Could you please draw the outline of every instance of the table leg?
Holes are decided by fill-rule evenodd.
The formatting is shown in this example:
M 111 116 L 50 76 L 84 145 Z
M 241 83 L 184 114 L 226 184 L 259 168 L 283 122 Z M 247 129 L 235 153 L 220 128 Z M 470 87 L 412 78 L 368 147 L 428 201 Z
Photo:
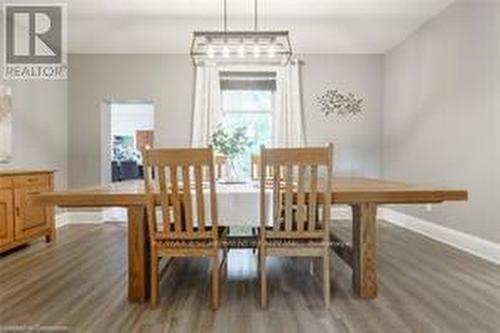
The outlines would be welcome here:
M 378 290 L 377 273 L 376 248 L 377 238 L 376 240 L 377 222 L 377 205 L 374 203 L 363 203 L 361 204 L 352 205 L 353 215 L 353 283 L 354 291 L 359 297 L 367 299 L 372 299 L 377 297 Z
M 47 243 L 55 241 L 56 236 L 55 221 L 55 207 L 53 206 L 47 205 L 45 208 L 46 212 L 46 216 L 49 224 L 49 229 L 46 234 L 45 237 Z
M 128 214 L 128 299 L 132 302 L 145 302 L 149 298 L 150 288 L 150 254 L 148 230 L 146 218 L 147 218 L 146 210 L 144 206 L 132 206 L 127 208 Z

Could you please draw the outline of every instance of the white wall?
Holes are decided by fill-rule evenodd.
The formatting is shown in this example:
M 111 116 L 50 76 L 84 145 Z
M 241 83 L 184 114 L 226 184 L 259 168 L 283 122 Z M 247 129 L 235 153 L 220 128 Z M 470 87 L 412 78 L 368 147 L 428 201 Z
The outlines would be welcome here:
M 67 183 L 67 144 L 68 140 L 67 125 L 67 84 L 65 80 L 60 81 L 46 80 L 3 80 L 3 69 L 0 65 L 0 80 L 12 89 L 12 148 L 13 158 L 10 164 L 0 164 L 0 169 L 10 169 L 14 168 L 27 169 L 57 169 L 55 184 L 57 188 L 65 188 Z M 2 45 L 0 55 L 0 63 L 3 63 L 3 23 L 0 17 L 0 45 Z
M 101 158 L 100 153 L 101 103 L 106 100 L 118 101 L 123 100 L 149 100 L 155 105 L 155 146 L 189 146 L 190 142 L 194 72 L 189 56 L 181 55 L 69 55 L 69 115 L 70 187 L 98 184 L 101 178 L 100 172 Z M 381 101 L 383 81 L 383 57 L 378 55 L 356 56 L 303 56 L 304 63 L 302 69 L 306 135 L 310 144 L 324 144 L 333 140 L 338 147 L 335 163 L 338 173 L 353 175 L 380 176 L 381 159 Z M 323 93 L 328 88 L 336 88 L 357 93 L 365 99 L 366 114 L 363 118 L 348 120 L 324 119 L 315 102 L 316 97 Z
M 135 135 L 137 130 L 154 130 L 154 105 L 150 103 L 142 103 L 138 102 L 136 103 L 126 103 L 128 104 L 114 103 L 111 104 L 111 135 Z
M 383 159 L 384 176 L 388 178 L 468 189 L 470 193 L 469 203 L 450 203 L 435 206 L 432 212 L 426 212 L 423 206 L 405 208 L 406 212 L 431 221 L 435 221 L 444 226 L 500 243 L 500 23 L 500 2 L 493 0 L 458 0 L 396 48 L 387 54 L 385 60 L 385 75 L 383 129 L 384 136 Z

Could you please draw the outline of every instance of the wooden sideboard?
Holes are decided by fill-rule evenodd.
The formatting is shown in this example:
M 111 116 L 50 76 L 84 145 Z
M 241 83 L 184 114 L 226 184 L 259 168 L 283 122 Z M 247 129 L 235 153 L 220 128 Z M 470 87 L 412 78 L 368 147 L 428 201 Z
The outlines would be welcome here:
M 31 195 L 54 190 L 54 170 L 35 170 L 31 171 L 13 170 L 2 170 L 0 173 L 0 253 L 26 243 L 36 238 L 45 236 L 47 242 L 54 240 L 55 236 L 54 207 L 33 203 L 30 199 Z

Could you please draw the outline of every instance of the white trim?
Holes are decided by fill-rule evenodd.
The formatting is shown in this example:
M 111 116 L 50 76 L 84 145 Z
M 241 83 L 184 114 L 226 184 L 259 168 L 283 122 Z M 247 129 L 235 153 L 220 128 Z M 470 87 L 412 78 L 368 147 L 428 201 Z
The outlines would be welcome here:
M 68 224 L 66 213 L 67 212 L 59 212 L 61 213 L 57 213 L 55 217 L 55 227 L 58 228 L 59 228 Z
M 108 209 L 103 209 L 101 217 L 102 222 L 123 222 L 128 220 L 127 212 L 126 208 L 106 208 Z
M 56 214 L 55 224 L 56 222 L 56 228 L 59 228 L 69 224 L 99 224 L 104 222 L 103 215 L 103 211 L 67 211 Z
M 439 242 L 443 243 L 494 263 L 500 264 L 500 244 L 490 241 L 449 228 L 441 226 L 435 223 L 402 213 L 390 208 L 378 207 L 378 218 L 387 222 L 428 237 Z M 77 211 L 61 212 L 56 215 L 56 228 L 72 223 L 100 224 L 109 221 L 117 222 L 127 220 L 126 210 L 117 208 L 112 208 L 94 212 Z M 352 210 L 347 206 L 336 206 L 332 208 L 332 217 L 335 219 L 352 219 Z
M 500 244 L 490 241 L 481 238 L 439 225 L 435 223 L 402 213 L 392 209 L 380 207 L 378 211 L 378 218 L 393 224 L 426 236 L 437 241 L 441 242 L 497 264 L 500 264 Z
M 100 211 L 93 211 L 89 212 L 83 211 L 66 211 L 56 214 L 56 228 L 62 227 L 71 223 L 80 223 L 95 224 L 107 222 L 120 222 L 127 221 L 127 213 L 125 208 L 107 208 Z M 337 206 L 332 209 L 332 217 L 336 219 L 348 219 L 352 218 L 351 211 L 348 206 Z
M 332 207 L 331 211 L 331 215 L 332 219 L 352 219 L 352 211 L 349 206 L 345 205 L 336 205 Z
M 500 265 L 500 244 L 452 229 L 440 225 L 431 221 L 427 221 L 386 207 L 378 207 L 378 219 L 383 220 L 389 223 L 428 237 L 434 240 L 448 245 L 489 261 Z M 352 210 L 347 206 L 335 206 L 332 210 L 332 216 L 336 219 L 352 219 Z
M 56 214 L 55 223 L 57 228 L 70 224 L 100 224 L 106 222 L 127 222 L 127 214 L 126 209 L 122 208 L 107 208 L 102 210 L 92 211 L 62 211 Z
M 88 211 L 90 212 L 82 211 L 71 211 L 66 213 L 68 223 L 91 224 L 99 224 L 104 222 L 103 218 L 102 211 Z

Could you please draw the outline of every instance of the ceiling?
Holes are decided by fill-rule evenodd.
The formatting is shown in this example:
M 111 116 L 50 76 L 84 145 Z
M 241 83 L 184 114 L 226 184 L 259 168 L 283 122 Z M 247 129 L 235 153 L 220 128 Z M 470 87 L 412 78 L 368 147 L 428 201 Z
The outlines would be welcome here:
M 454 0 L 259 0 L 259 29 L 275 29 L 290 30 L 295 53 L 349 53 L 354 54 L 385 53 L 404 39 L 419 27 L 450 4 Z M 222 8 L 223 0 L 68 0 L 68 37 L 70 53 L 188 53 L 192 30 L 222 30 Z M 253 20 L 253 0 L 228 0 L 228 29 L 251 29 Z M 38 2 L 46 3 L 52 0 L 30 0 L 30 3 Z M 56 4 L 62 0 L 55 0 Z

